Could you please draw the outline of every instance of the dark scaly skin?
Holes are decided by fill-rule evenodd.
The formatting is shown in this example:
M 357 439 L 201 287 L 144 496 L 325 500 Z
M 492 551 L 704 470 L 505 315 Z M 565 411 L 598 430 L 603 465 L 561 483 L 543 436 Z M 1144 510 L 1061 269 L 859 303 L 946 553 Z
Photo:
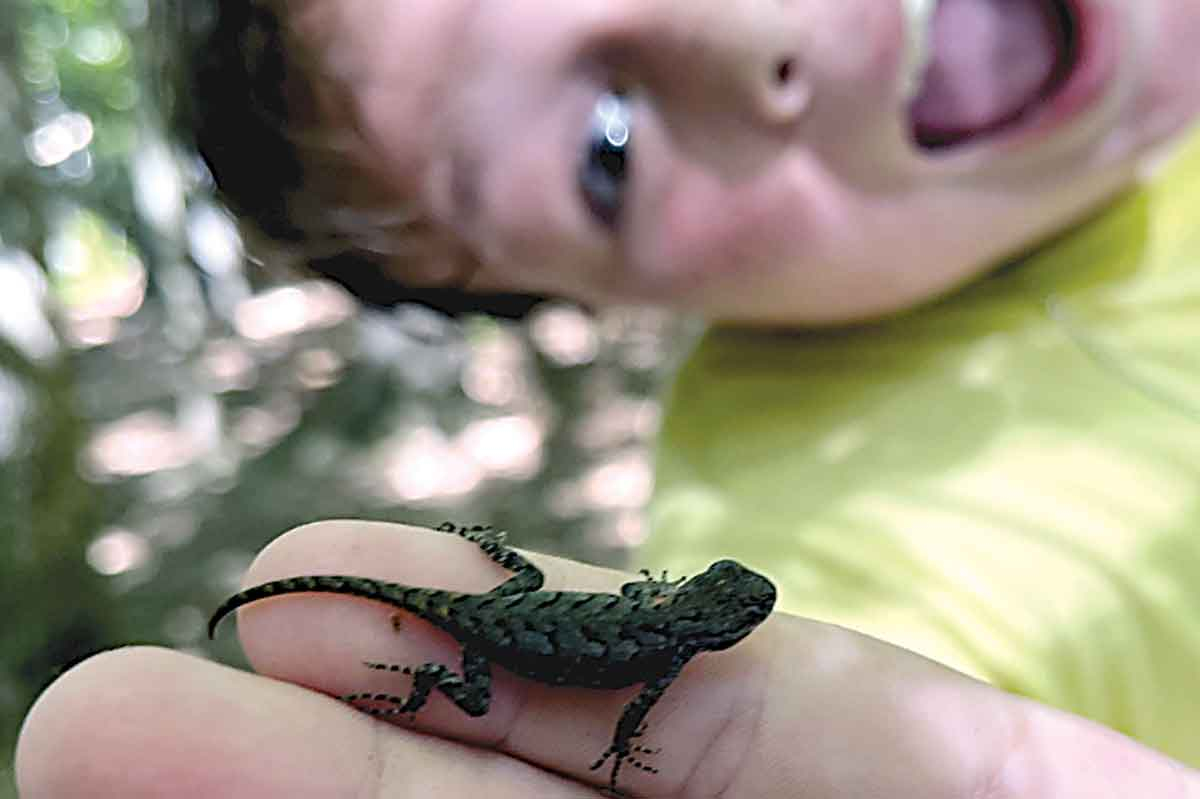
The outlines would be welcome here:
M 342 697 L 348 701 L 364 700 L 389 703 L 393 707 L 367 709 L 374 715 L 416 714 L 436 688 L 473 718 L 487 713 L 490 701 L 490 664 L 496 663 L 516 674 L 545 684 L 597 688 L 619 688 L 639 683 L 644 687 L 626 707 L 616 725 L 612 742 L 591 767 L 598 770 L 610 757 L 614 760 L 608 788 L 616 794 L 618 773 L 625 762 L 650 772 L 658 771 L 634 759 L 634 753 L 655 753 L 632 742 L 643 733 L 645 716 L 690 659 L 702 652 L 726 649 L 745 637 L 770 614 L 777 593 L 771 581 L 731 560 L 719 561 L 691 580 L 656 579 L 644 572 L 645 580 L 624 584 L 619 594 L 541 590 L 544 573 L 504 543 L 504 533 L 487 527 L 460 527 L 447 523 L 438 530 L 459 535 L 476 544 L 489 558 L 514 574 L 491 591 L 475 594 L 420 588 L 353 576 L 303 576 L 264 583 L 231 596 L 217 609 L 208 625 L 211 638 L 220 619 L 240 606 L 268 597 L 297 592 L 341 593 L 377 600 L 412 613 L 452 635 L 463 647 L 461 675 L 441 664 L 429 663 L 414 668 L 367 662 L 367 667 L 412 675 L 413 688 L 407 697 L 363 692 Z

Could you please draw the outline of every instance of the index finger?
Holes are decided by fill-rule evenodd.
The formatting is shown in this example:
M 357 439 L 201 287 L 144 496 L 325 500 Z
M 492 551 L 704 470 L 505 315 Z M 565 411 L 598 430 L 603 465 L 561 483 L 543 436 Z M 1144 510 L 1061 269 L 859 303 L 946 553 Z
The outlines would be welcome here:
M 853 797 L 879 794 L 959 797 L 990 795 L 1050 796 L 1063 789 L 1080 796 L 1147 795 L 1182 798 L 1197 790 L 1195 775 L 1172 761 L 1096 725 L 1009 696 L 910 653 L 840 628 L 776 614 L 743 642 L 728 651 L 702 654 L 688 665 L 648 716 L 648 730 L 637 742 L 647 749 L 663 748 L 651 761 L 659 773 L 623 772 L 620 786 L 639 795 L 759 797 L 802 793 L 816 797 Z M 239 612 L 239 629 L 245 652 L 258 671 L 336 695 L 360 692 L 404 693 L 395 675 L 365 669 L 361 661 L 382 661 L 411 666 L 432 661 L 458 668 L 462 648 L 449 636 L 384 604 L 337 596 L 298 594 L 249 606 Z M 488 714 L 472 719 L 437 692 L 415 718 L 415 726 L 447 737 L 498 749 L 546 768 L 598 784 L 605 778 L 587 768 L 610 743 L 619 714 L 638 689 L 596 690 L 545 686 L 496 669 Z M 247 575 L 247 584 L 306 574 L 350 574 L 420 586 L 479 592 L 499 584 L 508 574 L 463 539 L 418 528 L 359 522 L 327 522 L 298 529 L 278 539 L 259 556 Z M 546 588 L 615 592 L 628 576 L 534 553 L 528 556 L 546 573 Z

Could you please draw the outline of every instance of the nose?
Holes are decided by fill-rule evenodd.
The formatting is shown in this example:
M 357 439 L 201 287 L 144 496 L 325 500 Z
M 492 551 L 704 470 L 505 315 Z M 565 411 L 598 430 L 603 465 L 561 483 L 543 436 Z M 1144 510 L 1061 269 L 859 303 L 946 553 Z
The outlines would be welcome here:
M 812 92 L 811 74 L 803 58 L 804 31 L 796 5 L 802 0 L 734 0 L 725 3 L 702 0 L 703 4 L 712 6 L 714 15 L 727 15 L 709 30 L 715 62 L 714 68 L 729 70 L 755 112 L 766 122 L 783 125 L 795 121 L 808 106 Z
M 805 27 L 800 7 L 806 0 L 633 0 L 629 3 L 609 0 L 625 16 L 624 33 L 631 43 L 631 49 L 642 56 L 660 93 L 689 104 L 694 111 L 708 105 L 724 114 L 740 114 L 761 125 L 786 126 L 800 118 L 808 106 L 812 95 L 811 75 L 804 58 Z
M 785 123 L 793 121 L 807 108 L 811 95 L 811 84 L 803 70 L 798 55 L 785 51 L 777 55 L 772 63 L 768 64 L 765 79 L 760 75 L 759 96 L 757 100 L 765 117 L 776 123 Z

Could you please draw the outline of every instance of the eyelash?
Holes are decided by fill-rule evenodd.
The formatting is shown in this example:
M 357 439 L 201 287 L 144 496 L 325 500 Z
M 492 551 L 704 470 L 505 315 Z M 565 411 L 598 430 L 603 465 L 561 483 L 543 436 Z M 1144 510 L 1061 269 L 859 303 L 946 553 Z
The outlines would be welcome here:
M 631 132 L 630 97 L 624 90 L 610 90 L 599 97 L 593 107 L 584 155 L 578 171 L 578 188 L 588 210 L 605 228 L 616 229 L 623 214 L 624 197 L 628 180 Z

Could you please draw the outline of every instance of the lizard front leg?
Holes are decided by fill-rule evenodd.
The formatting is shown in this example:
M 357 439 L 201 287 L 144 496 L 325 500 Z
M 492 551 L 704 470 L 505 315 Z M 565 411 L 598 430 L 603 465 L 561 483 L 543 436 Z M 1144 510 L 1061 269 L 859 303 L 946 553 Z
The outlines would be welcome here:
M 661 578 L 656 578 L 647 569 L 642 569 L 640 573 L 647 579 L 639 581 L 633 581 L 623 584 L 620 590 L 622 595 L 632 600 L 652 603 L 673 595 L 686 580 L 686 577 L 681 577 L 674 580 L 668 580 L 667 573 L 663 572 Z
M 688 651 L 681 651 L 676 655 L 667 671 L 647 681 L 640 692 L 624 709 L 614 731 L 612 743 L 591 766 L 591 770 L 600 769 L 609 758 L 613 757 L 613 765 L 608 787 L 615 795 L 622 795 L 616 785 L 622 765 L 627 761 L 633 762 L 644 770 L 654 773 L 658 770 L 632 761 L 632 753 L 639 748 L 631 743 L 633 739 L 641 736 L 645 728 L 643 722 L 649 711 L 679 674 L 683 667 L 695 653 Z
M 436 689 L 444 694 L 469 716 L 476 717 L 486 714 L 490 705 L 490 663 L 481 655 L 464 648 L 461 676 L 448 667 L 437 663 L 426 663 L 416 668 L 376 663 L 365 664 L 370 668 L 413 675 L 413 686 L 407 698 L 385 693 L 363 692 L 339 697 L 344 701 L 351 703 L 362 701 L 388 702 L 392 707 L 385 708 L 359 708 L 372 716 L 413 715 L 425 705 L 432 690 Z

